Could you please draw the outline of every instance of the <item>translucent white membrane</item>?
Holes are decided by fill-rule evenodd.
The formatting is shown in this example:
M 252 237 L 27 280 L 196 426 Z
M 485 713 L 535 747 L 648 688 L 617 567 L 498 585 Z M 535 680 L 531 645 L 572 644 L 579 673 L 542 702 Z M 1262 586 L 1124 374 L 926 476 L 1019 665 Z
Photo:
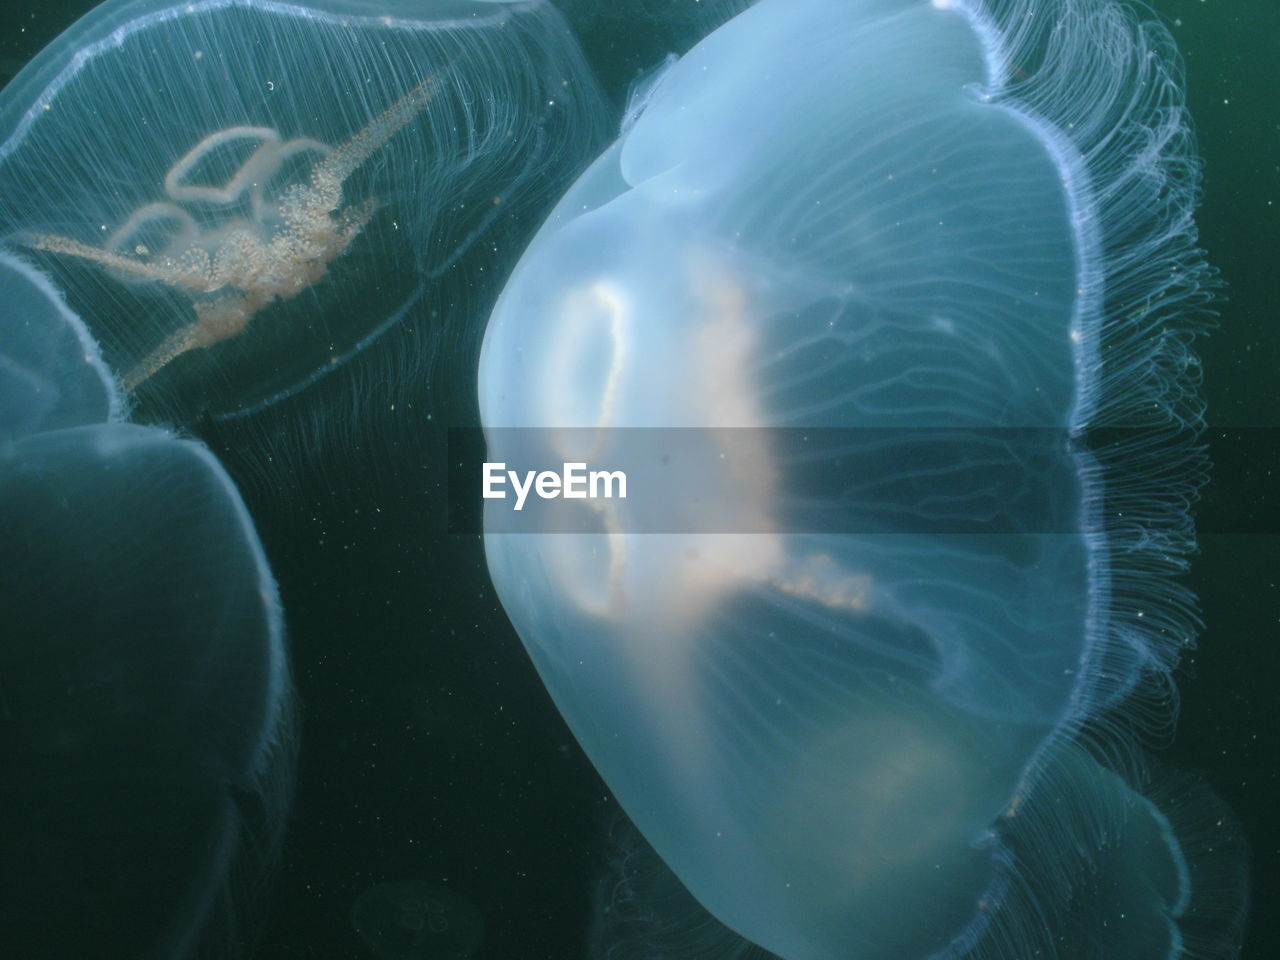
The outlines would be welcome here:
M 0 255 L 0 592 L 6 622 L 0 652 L 4 692 L 3 847 L 0 923 L 8 947 L 21 955 L 184 956 L 235 956 L 253 941 L 254 906 L 277 846 L 291 792 L 290 687 L 276 587 L 248 514 L 229 478 L 207 448 L 164 431 L 122 422 L 120 394 L 83 323 L 67 308 L 48 280 L 22 261 Z
M 1183 952 L 1195 874 L 1170 816 L 1088 755 L 1086 735 L 1118 733 L 1115 710 L 1139 689 L 1161 682 L 1195 627 L 1188 598 L 1169 578 L 1191 545 L 1186 507 L 1201 469 L 1186 447 L 1137 438 L 1095 457 L 1078 438 L 1099 423 L 1195 424 L 1189 335 L 1202 321 L 1204 267 L 1193 244 L 1194 166 L 1164 36 L 1103 1 L 938 4 L 924 0 L 764 0 L 714 32 L 665 72 L 631 125 L 567 194 L 524 255 L 490 319 L 478 388 L 492 459 L 539 469 L 578 459 L 612 470 L 632 459 L 649 486 L 626 501 L 576 501 L 549 512 L 541 533 L 503 536 L 505 501 L 487 503 L 487 559 L 501 598 L 562 713 L 637 827 L 692 895 L 728 927 L 788 960 L 1041 955 L 1167 958 Z M 861 511 L 859 457 L 923 518 L 940 504 L 998 500 L 1017 534 L 798 534 L 787 530 L 788 509 L 808 496 L 799 465 L 770 448 L 768 431 L 827 428 L 887 430 L 874 445 L 830 453 L 851 491 L 825 507 Z M 1023 474 L 1058 516 L 1050 533 L 995 481 L 1019 457 L 1015 443 L 965 474 L 963 489 L 914 457 L 923 432 L 1060 431 L 1050 462 Z M 721 489 L 723 501 L 694 507 L 749 518 L 750 533 L 644 534 L 647 508 L 694 490 Z M 713 427 L 734 448 L 653 459 L 617 428 Z M 1239 883 L 1219 892 L 1239 917 Z

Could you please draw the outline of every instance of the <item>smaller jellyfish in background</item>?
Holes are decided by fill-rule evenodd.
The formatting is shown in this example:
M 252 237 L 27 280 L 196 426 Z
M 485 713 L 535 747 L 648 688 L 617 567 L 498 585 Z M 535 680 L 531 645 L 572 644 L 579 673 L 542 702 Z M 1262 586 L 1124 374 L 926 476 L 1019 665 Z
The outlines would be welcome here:
M 450 888 L 407 881 L 391 881 L 377 884 L 364 891 L 353 904 L 351 918 L 354 929 L 366 946 L 381 960 L 462 960 L 475 954 L 484 941 L 483 917 L 478 907 L 465 897 Z
M 209 135 L 179 160 L 163 177 L 167 201 L 145 203 L 98 247 L 61 235 L 35 235 L 26 241 L 30 248 L 75 257 L 115 271 L 127 279 L 156 281 L 193 296 L 194 321 L 171 334 L 122 377 L 127 393 L 188 350 L 212 346 L 241 333 L 256 313 L 278 299 L 288 299 L 324 279 L 330 261 L 343 254 L 374 214 L 376 199 L 343 206 L 343 182 L 426 106 L 440 82 L 434 78 L 422 82 L 337 149 L 306 137 L 283 141 L 273 128 L 235 126 Z M 198 173 L 243 141 L 253 150 L 224 183 L 200 185 Z M 291 183 L 273 197 L 271 191 L 290 161 L 303 153 L 316 156 L 305 183 Z M 190 210 L 208 204 L 223 212 L 246 204 L 250 217 L 227 219 L 203 227 Z M 145 241 L 157 225 L 163 230 L 175 229 L 155 256 Z
M 90 334 L 45 277 L 20 260 L 0 254 L 0 599 L 6 618 L 0 653 L 4 723 L 0 725 L 0 938 L 13 956 L 228 957 L 247 955 L 255 938 L 265 880 L 273 868 L 292 791 L 293 755 L 291 690 L 276 587 L 249 516 L 224 470 L 202 445 L 121 420 L 122 399 Z
M 472 352 L 498 285 L 549 202 L 600 146 L 608 113 L 571 34 L 551 4 L 393 0 L 376 10 L 344 0 L 274 3 L 108 1 L 63 33 L 0 94 L 0 237 L 47 272 L 88 325 L 130 397 L 135 419 L 181 423 L 246 417 L 299 393 L 394 330 L 403 334 L 378 370 L 423 371 L 440 355 Z M 368 375 L 361 382 L 402 382 L 413 378 Z

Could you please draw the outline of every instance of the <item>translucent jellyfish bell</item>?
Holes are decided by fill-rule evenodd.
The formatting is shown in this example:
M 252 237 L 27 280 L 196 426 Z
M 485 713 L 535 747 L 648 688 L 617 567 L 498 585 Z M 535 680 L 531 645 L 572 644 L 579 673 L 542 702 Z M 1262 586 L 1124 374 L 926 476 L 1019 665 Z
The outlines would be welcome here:
M 1169 671 L 1196 629 L 1192 600 L 1173 580 L 1194 543 L 1187 509 L 1204 471 L 1192 437 L 1201 417 L 1190 349 L 1212 283 L 1194 243 L 1195 166 L 1168 36 L 1108 0 L 763 0 L 711 34 L 659 77 L 619 139 L 569 191 L 524 255 L 494 310 L 482 352 L 479 391 L 489 459 L 515 470 L 557 470 L 571 462 L 628 475 L 627 497 L 486 502 L 486 555 L 499 594 L 561 712 L 643 836 L 705 909 L 742 936 L 788 960 L 1059 957 L 1163 958 L 1232 949 L 1243 905 L 1239 842 L 1214 801 L 1184 783 L 1173 802 L 1124 762 L 1109 769 L 1091 755 L 1098 742 L 1129 758 L 1131 728 L 1166 719 Z M 1123 428 L 1095 451 L 1088 434 L 1098 426 Z
M 0 655 L 5 721 L 0 732 L 0 803 L 6 813 L 0 831 L 0 925 L 7 949 L 20 956 L 237 956 L 252 943 L 256 900 L 273 862 L 291 792 L 290 691 L 276 588 L 248 514 L 225 472 L 204 446 L 120 420 L 121 398 L 91 336 L 45 277 L 25 263 L 0 254 L 0 591 L 6 620 Z
M 666 0 L 556 0 L 558 6 L 570 22 L 597 77 L 612 98 L 620 103 L 629 90 L 643 89 L 646 80 L 666 57 L 682 54 L 713 29 L 751 5 L 752 0 L 701 0 L 691 3 L 670 2 Z
M 287 397 L 349 360 L 393 327 L 413 322 L 432 330 L 468 317 L 475 298 L 488 310 L 483 278 L 504 265 L 506 252 L 545 211 L 541 205 L 597 148 L 603 109 L 571 36 L 549 4 L 454 0 L 425 4 L 400 0 L 377 6 L 343 0 L 297 3 L 110 0 L 68 30 L 10 84 L 0 102 L 0 234 L 49 273 L 93 331 L 126 391 L 158 407 L 150 416 L 181 420 L 245 413 Z

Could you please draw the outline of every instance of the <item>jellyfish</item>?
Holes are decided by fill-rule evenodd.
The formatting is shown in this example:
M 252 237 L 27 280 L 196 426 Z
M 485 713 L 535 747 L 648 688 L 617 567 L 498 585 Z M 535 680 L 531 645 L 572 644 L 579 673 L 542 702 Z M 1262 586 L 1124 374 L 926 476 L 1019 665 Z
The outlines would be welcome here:
M 1243 841 L 1208 788 L 1145 764 L 1143 747 L 1172 721 L 1172 670 L 1198 628 L 1194 600 L 1177 580 L 1195 544 L 1191 507 L 1204 474 L 1194 339 L 1208 323 L 1214 278 L 1195 245 L 1196 160 L 1170 37 L 1114 0 L 762 0 L 714 31 L 653 80 L 618 139 L 568 191 L 523 255 L 489 319 L 477 384 L 490 461 L 519 472 L 593 469 L 625 473 L 628 496 L 485 500 L 485 552 L 498 595 L 560 712 L 640 833 L 694 900 L 738 936 L 785 959 L 1231 956 L 1244 916 Z
M 475 954 L 484 941 L 483 917 L 478 907 L 463 895 L 450 888 L 409 881 L 390 881 L 376 884 L 363 892 L 352 907 L 351 916 L 353 927 L 369 949 L 381 960 L 462 960 Z
M 340 208 L 343 183 L 397 132 L 425 107 L 439 82 L 434 78 L 422 82 L 337 149 L 303 137 L 283 142 L 273 128 L 233 127 L 209 135 L 173 165 L 163 178 L 167 201 L 148 203 L 133 212 L 99 247 L 60 235 L 35 235 L 27 245 L 102 266 L 127 277 L 158 282 L 193 295 L 193 321 L 172 333 L 123 376 L 122 386 L 129 392 L 189 350 L 213 346 L 241 333 L 254 314 L 273 301 L 291 298 L 324 278 L 330 261 L 345 252 L 373 216 L 374 199 Z M 192 171 L 208 165 L 237 141 L 248 141 L 254 149 L 226 182 L 214 187 L 190 182 Z M 293 183 L 275 200 L 265 199 L 263 185 L 279 178 L 283 167 L 292 157 L 305 153 L 317 155 L 305 183 Z M 247 201 L 252 216 L 202 228 L 187 207 L 207 202 L 224 208 Z M 145 243 L 137 241 L 154 224 L 173 224 L 179 228 L 155 257 Z
M 253 942 L 263 889 L 275 859 L 291 794 L 293 749 L 290 687 L 277 589 L 248 513 L 223 469 L 205 446 L 123 420 L 124 399 L 96 343 L 47 277 L 6 253 L 0 264 L 0 552 L 5 572 L 0 585 L 7 623 L 0 649 L 3 707 L 0 850 L 0 923 L 7 949 L 25 956 L 179 957 L 244 955 Z
M 192 425 L 204 417 L 238 419 L 292 397 L 352 360 L 390 331 L 412 329 L 421 339 L 402 342 L 380 371 L 416 362 L 437 341 L 457 352 L 478 341 L 473 315 L 487 315 L 502 275 L 552 199 L 601 146 L 605 114 L 598 90 L 562 20 L 549 4 L 450 0 L 424 5 L 398 0 L 375 10 L 344 0 L 287 3 L 108 1 L 67 30 L 15 79 L 0 98 L 0 235 L 9 249 L 46 271 L 101 344 L 105 361 L 117 372 L 136 419 Z

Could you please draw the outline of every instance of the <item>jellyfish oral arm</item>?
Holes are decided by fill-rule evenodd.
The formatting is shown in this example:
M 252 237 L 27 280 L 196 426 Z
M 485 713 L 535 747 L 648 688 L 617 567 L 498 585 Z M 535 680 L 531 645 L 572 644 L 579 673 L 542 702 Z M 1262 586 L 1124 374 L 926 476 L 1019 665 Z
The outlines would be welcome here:
M 152 261 L 143 260 L 81 242 L 61 235 L 38 235 L 26 243 L 31 249 L 69 256 L 113 270 L 138 279 L 159 281 L 188 292 L 197 293 L 210 292 L 216 288 L 200 265 L 191 259 L 184 263 L 165 257 Z

